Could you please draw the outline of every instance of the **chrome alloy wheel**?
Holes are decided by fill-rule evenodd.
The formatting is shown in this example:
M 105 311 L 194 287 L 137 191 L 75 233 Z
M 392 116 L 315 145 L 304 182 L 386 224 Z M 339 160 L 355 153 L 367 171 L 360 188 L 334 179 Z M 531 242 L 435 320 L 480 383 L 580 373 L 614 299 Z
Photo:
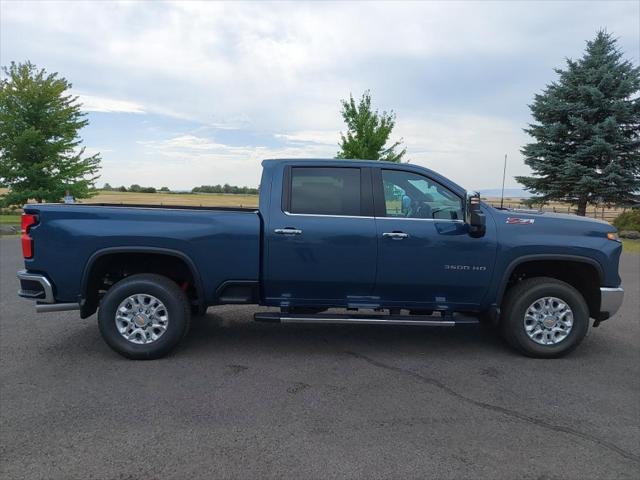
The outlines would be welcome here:
M 565 339 L 571 331 L 573 324 L 573 313 L 567 302 L 555 297 L 543 297 L 534 301 L 527 309 L 524 318 L 524 325 L 527 335 L 534 341 L 539 344 L 546 345 L 554 345 L 559 343 Z
M 136 344 L 146 344 L 154 342 L 160 338 L 165 332 L 167 328 L 169 320 L 168 312 L 164 304 L 154 296 L 146 294 L 134 294 L 122 301 L 116 310 L 115 319 L 116 326 L 121 335 L 127 340 Z

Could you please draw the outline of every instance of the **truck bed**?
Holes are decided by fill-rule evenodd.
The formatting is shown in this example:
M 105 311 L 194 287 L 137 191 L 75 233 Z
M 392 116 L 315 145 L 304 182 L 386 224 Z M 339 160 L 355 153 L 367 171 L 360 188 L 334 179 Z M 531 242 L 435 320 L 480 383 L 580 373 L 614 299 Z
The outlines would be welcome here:
M 260 258 L 261 217 L 256 208 L 162 206 L 157 205 L 87 204 L 30 204 L 25 206 L 25 212 L 37 214 L 40 222 L 29 230 L 34 243 L 34 257 L 25 261 L 28 271 L 45 272 L 55 285 L 55 297 L 58 302 L 78 302 L 81 291 L 79 281 L 96 256 L 110 252 L 145 249 L 150 251 L 173 252 L 192 262 L 199 272 L 203 293 L 208 303 L 214 303 L 217 290 L 227 281 L 257 282 L 259 278 Z

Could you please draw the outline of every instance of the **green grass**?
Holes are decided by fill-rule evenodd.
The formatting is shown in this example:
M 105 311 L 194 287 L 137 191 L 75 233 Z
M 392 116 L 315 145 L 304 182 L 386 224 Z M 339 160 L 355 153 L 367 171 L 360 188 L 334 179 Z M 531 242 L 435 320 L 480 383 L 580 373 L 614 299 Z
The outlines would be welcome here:
M 83 203 L 118 203 L 141 204 L 172 205 L 199 206 L 255 207 L 258 205 L 258 195 L 226 194 L 193 194 L 171 193 L 157 192 L 159 193 L 141 193 L 109 191 L 99 191 L 96 195 L 88 199 L 83 199 L 78 202 Z
M 21 216 L 19 215 L 0 215 L 0 224 L 7 225 L 20 225 L 21 223 Z
M 623 247 L 623 252 L 630 253 L 640 253 L 640 240 L 624 239 L 622 239 Z

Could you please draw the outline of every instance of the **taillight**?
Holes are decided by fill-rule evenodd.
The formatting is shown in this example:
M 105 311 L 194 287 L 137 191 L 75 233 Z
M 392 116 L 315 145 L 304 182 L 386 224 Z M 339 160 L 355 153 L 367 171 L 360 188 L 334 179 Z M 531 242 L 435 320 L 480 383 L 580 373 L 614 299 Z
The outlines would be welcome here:
M 29 235 L 30 227 L 37 223 L 38 219 L 37 215 L 23 213 L 21 221 L 21 228 L 22 234 L 21 239 L 23 255 L 24 259 L 29 259 L 33 257 L 33 241 Z

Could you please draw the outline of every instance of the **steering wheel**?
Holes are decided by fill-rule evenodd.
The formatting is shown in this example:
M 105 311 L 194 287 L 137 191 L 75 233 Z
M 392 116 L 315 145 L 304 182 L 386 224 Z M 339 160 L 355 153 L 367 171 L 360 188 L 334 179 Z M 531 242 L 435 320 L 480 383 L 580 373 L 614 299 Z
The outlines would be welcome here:
M 417 204 L 412 216 L 415 218 L 429 218 L 427 219 L 433 218 L 433 214 L 432 207 L 428 203 L 424 202 L 416 202 Z

